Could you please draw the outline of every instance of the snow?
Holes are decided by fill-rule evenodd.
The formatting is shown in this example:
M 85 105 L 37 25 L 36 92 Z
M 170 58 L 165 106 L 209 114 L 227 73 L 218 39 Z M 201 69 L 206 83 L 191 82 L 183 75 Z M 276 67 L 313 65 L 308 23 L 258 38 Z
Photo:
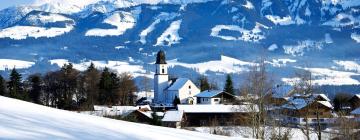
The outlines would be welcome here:
M 263 39 L 265 39 L 265 37 L 262 32 L 260 28 L 260 27 L 269 28 L 259 23 L 257 23 L 255 27 L 253 29 L 249 30 L 242 28 L 236 25 L 216 25 L 216 26 L 212 28 L 210 36 L 217 37 L 226 40 L 240 40 L 248 42 L 258 42 Z M 232 36 L 219 35 L 222 30 L 236 31 L 240 33 L 241 33 L 241 35 L 236 37 Z
M 134 65 L 127 63 L 129 62 L 117 61 L 112 61 L 108 60 L 110 61 L 89 61 L 77 63 L 72 63 L 74 68 L 81 71 L 85 71 L 92 62 L 97 68 L 104 68 L 106 67 L 111 69 L 119 73 L 128 72 L 129 72 L 135 77 L 141 76 L 145 76 L 151 78 L 153 78 L 153 75 L 150 73 L 146 73 L 146 70 L 144 70 L 143 66 L 138 65 Z M 65 64 L 69 64 L 70 63 L 68 60 L 64 59 L 54 59 L 48 61 L 52 64 L 50 65 L 58 65 L 56 66 L 61 67 Z
M 42 27 L 28 26 L 15 26 L 3 29 L 0 29 L 0 38 L 9 38 L 13 39 L 18 40 L 26 39 L 28 37 L 32 37 L 36 38 L 45 37 L 49 38 L 59 36 L 69 32 L 73 29 L 73 26 L 72 25 L 68 25 L 64 28 L 53 27 L 49 28 Z
M 176 79 L 176 81 L 166 90 L 178 90 L 184 86 L 188 81 L 191 81 L 187 78 L 180 78 Z
M 313 84 L 318 85 L 359 85 L 360 83 L 358 80 L 352 78 L 352 76 L 356 76 L 360 75 L 360 74 L 351 72 L 339 71 L 333 70 L 326 68 L 304 68 L 296 67 L 296 68 L 305 70 L 311 72 L 314 79 L 312 81 Z M 298 82 L 299 78 L 297 77 L 293 78 L 282 78 L 282 81 L 288 84 L 292 85 Z
M 281 16 L 271 15 L 266 15 L 264 16 L 275 24 L 278 25 L 290 25 L 295 23 L 290 16 L 280 17 Z
M 325 36 L 325 43 L 329 44 L 333 43 L 333 41 L 330 34 L 328 33 L 326 33 Z
M 155 46 L 171 46 L 171 45 L 179 43 L 179 42 L 182 38 L 180 37 L 178 32 L 180 28 L 180 26 L 182 22 L 182 20 L 179 20 L 172 22 L 169 27 L 165 30 L 159 38 L 157 38 L 157 44 L 156 42 Z
M 248 9 L 254 9 L 254 5 L 249 1 L 246 1 L 246 4 L 244 5 L 243 6 Z
M 127 30 L 132 28 L 135 26 L 136 22 L 136 20 L 133 14 L 129 12 L 117 12 L 115 13 L 104 20 L 103 23 L 109 24 L 114 26 L 117 28 L 111 29 L 101 29 L 97 28 L 88 30 L 85 35 L 86 36 L 98 36 L 102 37 L 107 36 L 118 36 L 124 34 Z
M 360 107 L 352 111 L 351 112 L 350 114 L 355 115 L 360 115 Z
M 183 111 L 166 111 L 164 115 L 164 118 L 161 120 L 164 122 L 180 122 L 182 119 L 183 115 Z
M 354 33 L 352 33 L 351 36 L 352 39 L 354 40 L 358 43 L 360 43 L 360 34 Z
M 271 64 L 273 67 L 283 67 L 287 66 L 288 63 L 294 63 L 298 61 L 291 59 L 272 59 L 272 61 L 266 61 L 265 63 Z
M 225 105 L 219 104 L 221 105 L 178 105 L 178 110 L 180 111 L 184 111 L 184 113 L 224 113 L 249 112 L 258 111 L 258 107 L 255 105 Z
M 202 140 L 217 139 L 221 140 L 226 139 L 232 139 L 229 137 L 206 134 L 185 130 L 176 129 L 135 123 L 111 119 L 83 114 L 62 110 L 42 106 L 27 102 L 0 96 L 0 139 L 27 139 L 31 140 L 44 139 L 66 139 L 70 140 L 83 139 L 126 139 L 130 140 L 147 139 L 165 139 L 180 140 L 184 139 L 191 140 Z M 140 134 L 138 130 L 144 130 Z
M 339 13 L 337 16 L 332 19 L 322 24 L 325 25 L 333 27 L 344 27 L 353 26 L 353 28 L 360 27 L 359 22 L 360 24 L 360 19 L 358 18 L 356 18 L 352 15 L 351 15 L 344 13 Z
M 114 47 L 115 49 L 120 50 L 121 49 L 125 49 L 127 47 L 123 46 L 118 46 Z
M 89 5 L 98 2 L 102 0 L 35 0 L 35 2 L 31 5 L 36 6 L 37 6 L 43 11 L 55 13 L 62 13 L 69 14 L 79 12 L 84 8 Z
M 224 131 L 229 133 L 231 136 L 232 137 L 243 137 L 252 138 L 252 128 L 247 126 L 225 126 L 221 127 L 216 127 Z M 284 127 L 280 127 L 280 131 L 283 135 L 286 131 L 290 130 L 290 140 L 306 140 L 306 136 L 304 134 L 301 129 L 297 128 Z M 279 132 L 279 129 L 277 128 L 272 128 L 268 126 L 266 127 L 265 128 L 265 139 L 271 139 L 272 134 L 270 133 L 275 132 Z M 189 127 L 195 129 L 195 131 L 196 131 L 209 134 L 209 133 L 213 132 L 213 127 Z M 310 131 L 310 138 L 311 140 L 315 140 L 317 139 L 317 135 L 316 132 L 312 131 Z M 322 134 L 323 139 L 331 139 L 332 134 L 324 132 Z
M 238 73 L 246 71 L 248 71 L 248 67 L 255 65 L 255 63 L 247 62 L 239 60 L 226 56 L 224 56 L 222 55 L 220 60 L 217 60 L 199 63 L 191 64 L 179 62 L 176 60 L 177 59 L 168 61 L 168 65 L 171 66 L 180 66 L 194 69 L 201 74 L 203 74 L 207 72 L 208 71 L 216 72 L 229 73 Z
M 19 60 L 7 59 L 0 59 L 0 70 L 5 70 L 14 68 L 19 69 L 24 69 L 29 68 L 34 65 L 36 64 L 33 62 Z
M 73 20 L 69 18 L 62 15 L 56 14 L 47 14 L 42 13 L 35 15 L 29 15 L 31 16 L 27 17 L 27 21 L 35 22 L 40 21 L 42 23 L 52 23 L 64 21 L 73 21 Z
M 201 92 L 194 96 L 197 97 L 209 97 L 207 98 L 213 97 L 223 92 L 224 91 L 216 91 L 210 90 L 212 91 L 206 90 L 202 92 Z
M 269 46 L 268 50 L 270 51 L 274 51 L 274 50 L 278 49 L 278 46 L 275 44 L 273 44 Z
M 289 54 L 295 56 L 303 56 L 305 52 L 305 51 L 316 50 L 321 50 L 323 46 L 323 42 L 320 41 L 320 42 L 309 40 L 306 40 L 302 41 L 298 41 L 296 45 L 283 45 L 284 53 Z
M 176 14 L 177 13 L 167 13 L 163 12 L 161 13 L 157 16 L 155 21 L 148 27 L 141 32 L 139 36 L 140 36 L 140 41 L 142 44 L 146 44 L 146 36 L 150 33 L 155 30 L 155 26 L 160 23 L 160 22 L 164 20 L 165 21 L 171 20 L 180 15 Z
M 334 60 L 333 62 L 338 65 L 345 70 L 350 71 L 354 71 L 359 73 L 360 71 L 360 64 L 356 63 L 358 62 L 352 61 L 346 61 Z

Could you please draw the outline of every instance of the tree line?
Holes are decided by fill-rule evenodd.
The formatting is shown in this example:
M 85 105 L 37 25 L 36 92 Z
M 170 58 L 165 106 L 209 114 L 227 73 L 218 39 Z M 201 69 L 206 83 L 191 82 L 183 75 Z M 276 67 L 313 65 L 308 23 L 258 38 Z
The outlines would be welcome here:
M 107 68 L 101 70 L 97 69 L 93 63 L 84 71 L 79 71 L 73 68 L 73 64 L 65 64 L 60 70 L 48 72 L 44 74 L 33 74 L 28 76 L 24 81 L 21 74 L 14 68 L 11 72 L 8 80 L 4 79 L 0 74 L 0 95 L 32 102 L 34 103 L 67 110 L 92 110 L 94 105 L 106 105 L 110 106 L 115 105 L 133 105 L 136 98 L 135 92 L 137 92 L 137 88 L 133 76 L 129 73 L 121 73 L 119 74 Z

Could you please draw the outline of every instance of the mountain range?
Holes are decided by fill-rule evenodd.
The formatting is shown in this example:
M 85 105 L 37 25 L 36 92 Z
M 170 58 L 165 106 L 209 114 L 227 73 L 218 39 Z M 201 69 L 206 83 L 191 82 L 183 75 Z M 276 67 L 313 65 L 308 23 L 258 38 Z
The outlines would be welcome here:
M 25 74 L 47 71 L 57 69 L 66 63 L 73 62 L 75 69 L 84 70 L 91 61 L 98 67 L 109 67 L 119 72 L 127 71 L 133 73 L 135 77 L 152 77 L 156 52 L 161 49 L 166 51 L 168 63 L 171 67 L 170 74 L 177 76 L 195 78 L 200 74 L 205 74 L 220 85 L 225 73 L 233 73 L 235 80 L 243 80 L 246 73 L 261 58 L 265 58 L 268 65 L 268 69 L 276 81 L 291 84 L 296 78 L 295 73 L 299 71 L 311 71 L 314 76 L 314 83 L 320 85 L 360 85 L 360 0 L 354 0 L 80 0 L 37 0 L 33 4 L 7 8 L 0 11 L 0 69 L 3 74 L 13 67 L 20 69 Z

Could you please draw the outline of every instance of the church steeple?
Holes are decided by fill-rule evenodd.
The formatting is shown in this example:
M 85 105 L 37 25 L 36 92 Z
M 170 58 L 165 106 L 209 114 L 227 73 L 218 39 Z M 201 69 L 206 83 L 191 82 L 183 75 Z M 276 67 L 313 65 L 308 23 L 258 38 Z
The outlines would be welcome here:
M 165 52 L 161 50 L 157 53 L 156 64 L 167 64 L 166 61 Z
M 168 87 L 168 79 L 169 81 L 167 65 L 164 51 L 160 50 L 157 54 L 155 66 L 156 71 L 154 77 L 154 102 L 157 103 L 164 103 L 165 99 L 165 94 L 164 90 Z

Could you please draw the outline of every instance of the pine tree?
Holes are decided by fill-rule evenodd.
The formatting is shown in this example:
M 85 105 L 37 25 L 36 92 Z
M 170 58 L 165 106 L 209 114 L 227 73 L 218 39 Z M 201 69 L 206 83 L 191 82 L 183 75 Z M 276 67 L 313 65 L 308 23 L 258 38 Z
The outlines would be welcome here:
M 232 79 L 230 75 L 228 74 L 226 78 L 226 83 L 225 84 L 224 91 L 230 93 L 230 94 L 234 95 L 234 91 Z
M 199 80 L 199 84 L 201 92 L 202 91 L 209 90 L 210 89 L 210 85 L 208 81 L 207 77 L 202 75 L 203 76 L 200 76 L 198 80 Z
M 99 88 L 98 88 L 100 77 L 100 72 L 96 69 L 94 64 L 92 62 L 86 71 L 85 71 L 83 79 L 83 88 L 86 95 L 86 109 L 92 109 L 93 107 L 93 105 L 97 104 L 97 100 L 99 96 Z
M 31 86 L 31 88 L 29 92 L 29 96 L 31 101 L 38 104 L 42 103 L 40 101 L 40 96 L 42 93 L 42 79 L 40 75 L 38 74 L 36 74 L 34 75 L 29 76 L 28 81 L 30 82 Z
M 10 81 L 8 83 L 9 94 L 11 98 L 22 99 L 23 101 L 26 97 L 24 93 L 23 86 L 21 80 L 21 74 L 18 73 L 14 67 L 13 70 L 11 72 L 10 77 Z
M 112 105 L 112 99 L 113 81 L 112 74 L 109 70 L 108 68 L 104 68 L 103 73 L 102 71 L 101 76 L 99 84 L 99 95 L 98 102 L 103 105 L 105 104 L 108 105 Z
M 6 94 L 6 83 L 4 82 L 6 82 L 4 78 L 0 75 L 0 94 L 1 96 L 5 96 Z

